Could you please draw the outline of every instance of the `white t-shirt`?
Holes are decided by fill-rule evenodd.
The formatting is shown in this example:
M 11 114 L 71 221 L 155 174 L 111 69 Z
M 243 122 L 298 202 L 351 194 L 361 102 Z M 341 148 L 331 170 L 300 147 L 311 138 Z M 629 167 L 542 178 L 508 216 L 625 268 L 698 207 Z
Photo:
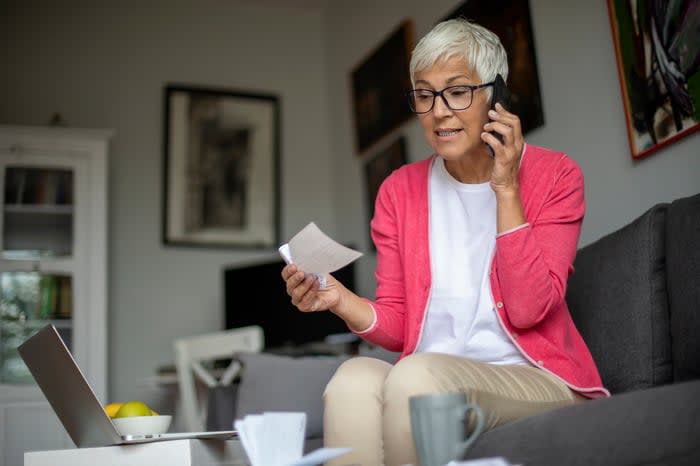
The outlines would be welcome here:
M 430 247 L 432 286 L 428 307 L 417 351 L 449 353 L 495 364 L 528 364 L 498 322 L 490 287 L 489 271 L 496 243 L 496 199 L 489 183 L 477 184 L 463 184 L 454 179 L 447 171 L 442 157 L 435 157 L 430 176 Z

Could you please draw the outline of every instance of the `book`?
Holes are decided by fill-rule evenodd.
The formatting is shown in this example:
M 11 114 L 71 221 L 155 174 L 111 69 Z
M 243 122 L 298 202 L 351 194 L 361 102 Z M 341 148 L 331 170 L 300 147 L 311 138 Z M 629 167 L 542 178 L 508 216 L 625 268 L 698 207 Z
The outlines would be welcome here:
M 56 312 L 56 317 L 60 319 L 70 319 L 72 315 L 72 281 L 70 276 L 58 276 L 58 304 Z
M 39 294 L 37 314 L 42 319 L 51 319 L 55 314 L 57 306 L 57 297 L 58 289 L 56 277 L 51 275 L 43 275 L 39 281 Z

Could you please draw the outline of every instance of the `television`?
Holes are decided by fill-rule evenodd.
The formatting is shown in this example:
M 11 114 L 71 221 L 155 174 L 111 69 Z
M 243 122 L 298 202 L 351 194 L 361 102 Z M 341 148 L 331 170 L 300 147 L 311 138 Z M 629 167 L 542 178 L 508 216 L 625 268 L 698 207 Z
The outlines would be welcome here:
M 313 343 L 322 342 L 330 335 L 338 335 L 351 333 L 342 319 L 329 311 L 307 313 L 299 311 L 291 302 L 281 275 L 285 263 L 281 259 L 250 265 L 225 267 L 223 273 L 225 328 L 229 329 L 258 324 L 264 330 L 265 349 L 300 347 Z M 355 292 L 355 277 L 354 262 L 331 274 L 349 289 Z

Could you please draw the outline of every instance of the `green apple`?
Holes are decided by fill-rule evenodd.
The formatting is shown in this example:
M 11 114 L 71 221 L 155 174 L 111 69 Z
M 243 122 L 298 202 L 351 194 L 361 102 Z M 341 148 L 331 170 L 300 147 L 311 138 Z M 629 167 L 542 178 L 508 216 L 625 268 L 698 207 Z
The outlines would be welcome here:
M 132 400 L 122 404 L 114 416 L 115 418 L 119 418 L 139 416 L 152 416 L 152 410 L 144 402 L 136 400 Z

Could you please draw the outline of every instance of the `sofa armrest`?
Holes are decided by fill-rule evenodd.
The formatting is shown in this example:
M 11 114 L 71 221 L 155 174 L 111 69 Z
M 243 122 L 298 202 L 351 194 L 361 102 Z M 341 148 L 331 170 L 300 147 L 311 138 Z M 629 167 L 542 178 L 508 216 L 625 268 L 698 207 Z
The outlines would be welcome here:
M 477 439 L 468 452 L 467 458 L 503 456 L 512 463 L 533 466 L 556 465 L 615 466 L 662 465 L 687 466 L 700 464 L 700 405 L 697 401 L 697 396 L 700 391 L 700 380 L 663 386 L 616 395 L 609 398 L 586 401 L 573 406 L 558 409 L 519 420 L 484 433 Z

